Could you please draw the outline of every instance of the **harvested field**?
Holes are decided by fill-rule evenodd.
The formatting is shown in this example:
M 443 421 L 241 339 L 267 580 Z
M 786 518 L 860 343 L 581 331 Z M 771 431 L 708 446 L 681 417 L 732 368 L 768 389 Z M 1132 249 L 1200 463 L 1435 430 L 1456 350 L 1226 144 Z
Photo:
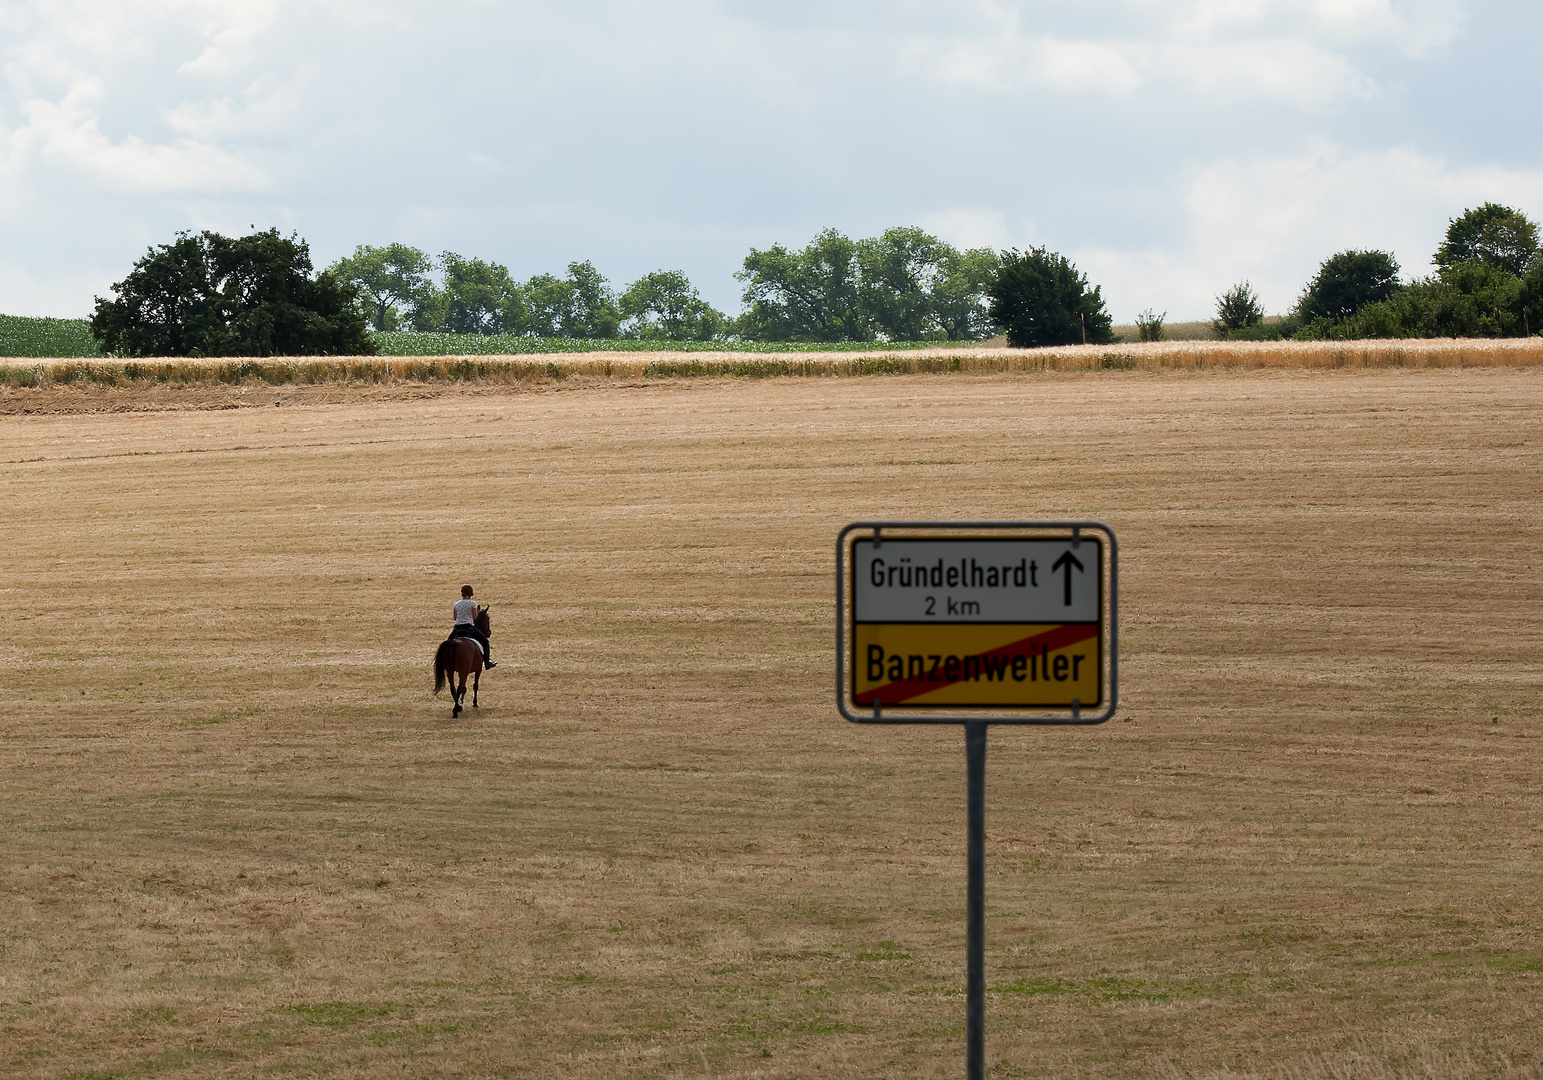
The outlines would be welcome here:
M 1101 729 L 994 731 L 987 764 L 987 1054 L 992 1077 L 1532 1077 L 1543 1075 L 1543 629 L 1543 370 L 1488 370 L 1138 371 L 862 378 L 287 387 L 248 395 L 266 407 L 136 411 L 239 390 L 158 385 L 8 389 L 0 436 L 6 680 L 0 686 L 0 1069 L 5 1077 L 944 1077 L 963 1071 L 964 760 L 958 731 L 861 728 L 838 721 L 831 697 L 832 541 L 856 517 L 1099 517 L 1120 534 L 1123 709 Z M 456 723 L 430 691 L 430 659 L 463 579 L 491 604 L 498 669 L 483 680 L 482 707 Z

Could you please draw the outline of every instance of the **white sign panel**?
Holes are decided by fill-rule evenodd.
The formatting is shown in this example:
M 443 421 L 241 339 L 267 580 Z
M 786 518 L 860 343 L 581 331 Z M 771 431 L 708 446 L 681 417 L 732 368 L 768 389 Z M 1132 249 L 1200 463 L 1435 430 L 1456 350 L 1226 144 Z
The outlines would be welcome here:
M 1085 536 L 1078 545 L 1067 539 L 884 539 L 876 545 L 872 539 L 859 539 L 852 545 L 854 616 L 857 623 L 1094 623 L 1100 619 L 1101 565 L 1100 540 Z

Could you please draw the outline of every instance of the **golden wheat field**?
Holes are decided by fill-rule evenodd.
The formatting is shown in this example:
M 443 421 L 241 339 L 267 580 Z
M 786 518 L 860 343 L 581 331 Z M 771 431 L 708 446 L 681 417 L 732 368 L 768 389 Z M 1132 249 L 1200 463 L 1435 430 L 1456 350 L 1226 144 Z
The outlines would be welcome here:
M 744 377 L 842 377 L 903 374 L 1079 372 L 1109 370 L 1196 370 L 1534 367 L 1543 365 L 1542 336 L 1522 339 L 1401 339 L 1309 342 L 1175 341 L 1021 349 L 980 342 L 916 349 L 876 349 L 861 352 L 625 351 L 521 355 L 99 359 L 0 359 L 0 413 L 27 410 L 29 397 L 14 390 L 72 388 L 100 396 L 103 389 L 125 387 L 137 392 L 169 386 L 236 387 L 472 382 L 530 385 L 638 379 Z
M 834 534 L 855 518 L 1096 517 L 1121 540 L 1122 709 L 1107 726 L 1072 730 L 995 729 L 987 760 L 987 1058 L 991 1077 L 1543 1077 L 1543 370 L 1515 368 L 1121 371 L 590 382 L 7 388 L 0 420 L 0 620 L 0 1076 L 21 1078 L 202 1077 L 948 1077 L 963 1072 L 964 754 L 958 730 L 856 727 L 837 719 L 832 692 Z M 461 721 L 431 692 L 431 657 L 463 580 L 490 604 L 497 669 Z

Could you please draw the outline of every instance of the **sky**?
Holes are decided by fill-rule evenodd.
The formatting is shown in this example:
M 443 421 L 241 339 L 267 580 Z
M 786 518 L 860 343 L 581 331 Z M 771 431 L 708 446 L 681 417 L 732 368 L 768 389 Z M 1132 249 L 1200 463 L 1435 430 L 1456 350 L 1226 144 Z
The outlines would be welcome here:
M 1488 199 L 1543 217 L 1543 142 L 1537 136 L 1543 6 L 1534 0 L 1022 0 L 570 0 L 542 3 L 442 0 L 0 0 L 0 313 L 83 317 L 146 250 L 185 229 L 298 232 L 321 267 L 365 244 L 401 243 L 501 262 L 519 279 L 590 259 L 619 287 L 654 269 L 684 270 L 709 301 L 732 314 L 742 306 L 734 274 L 751 248 L 801 245 L 828 226 L 855 238 L 916 224 L 960 246 L 1047 247 L 1067 255 L 1099 287 L 1117 323 L 1149 307 L 1174 321 L 1211 316 L 1217 294 L 1246 278 L 1271 311 L 1286 311 L 1324 258 L 1347 247 L 1392 250 L 1409 276 L 1424 274 L 1449 219 Z

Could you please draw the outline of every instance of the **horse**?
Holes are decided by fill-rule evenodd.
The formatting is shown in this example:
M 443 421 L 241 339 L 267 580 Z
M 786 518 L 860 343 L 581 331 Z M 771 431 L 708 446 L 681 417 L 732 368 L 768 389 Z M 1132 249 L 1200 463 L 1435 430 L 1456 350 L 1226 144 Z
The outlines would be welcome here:
M 452 720 L 462 713 L 468 673 L 472 676 L 473 708 L 478 707 L 477 696 L 484 659 L 481 647 L 475 639 L 468 637 L 453 637 L 441 643 L 435 657 L 435 681 L 434 692 L 436 696 L 445 688 L 448 677 L 454 705 Z M 474 625 L 485 634 L 490 634 L 488 606 L 479 606 Z M 455 675 L 460 676 L 458 689 L 455 684 Z

